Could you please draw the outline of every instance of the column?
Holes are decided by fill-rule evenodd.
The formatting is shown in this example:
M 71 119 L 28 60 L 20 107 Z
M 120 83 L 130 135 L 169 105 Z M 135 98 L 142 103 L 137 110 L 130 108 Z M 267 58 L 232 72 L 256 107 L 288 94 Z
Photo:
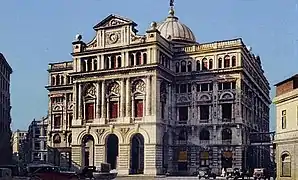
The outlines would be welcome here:
M 95 70 L 94 63 L 94 59 L 90 59 L 91 61 L 91 68 L 93 72 Z M 95 60 L 96 60 L 96 59 L 95 58 Z
M 106 116 L 109 121 L 110 117 L 110 99 L 108 98 L 106 102 L 107 102 L 106 105 Z
M 104 69 L 105 68 L 104 64 L 105 66 L 105 61 L 106 59 L 104 55 L 103 54 L 100 62 L 101 66 L 101 69 Z
M 126 62 L 125 65 L 126 66 L 130 66 L 129 61 L 130 63 L 129 53 L 127 51 L 125 54 L 124 62 Z
M 98 55 L 97 58 L 97 70 L 100 70 L 101 68 L 101 55 Z
M 81 84 L 78 84 L 78 90 L 79 88 L 78 93 L 78 119 L 82 119 L 82 88 Z
M 87 72 L 88 70 L 88 60 L 84 60 L 85 62 L 85 68 Z
M 73 119 L 78 119 L 78 116 L 77 111 L 78 113 L 77 108 L 77 104 L 78 106 L 77 99 L 78 99 L 77 96 L 78 92 L 77 94 L 77 87 L 78 89 L 77 84 L 76 82 L 73 87 L 73 101 L 74 105 L 73 112 Z
M 100 103 L 101 105 L 100 100 L 100 82 L 97 82 L 96 85 L 96 117 L 95 115 L 96 119 L 99 119 L 100 117 Z
M 125 61 L 126 60 L 125 53 L 123 52 L 121 52 L 121 67 L 125 67 L 126 66 Z
M 131 117 L 133 117 L 134 118 L 136 114 L 135 111 L 135 101 L 134 97 L 132 97 L 131 104 L 131 112 L 132 110 Z
M 131 87 L 130 80 L 128 77 L 126 80 L 126 117 L 131 117 Z
M 172 118 L 172 85 L 170 84 L 168 84 L 168 94 L 167 103 L 168 109 L 169 113 L 168 111 L 168 117 L 167 118 L 170 122 Z
M 120 99 L 121 97 L 120 102 L 120 117 L 125 117 L 125 81 L 123 78 L 121 81 L 121 92 Z
M 105 89 L 105 81 L 102 81 L 102 94 L 101 98 L 102 104 L 101 102 L 102 110 L 101 108 L 102 111 L 101 116 L 102 118 L 106 118 L 106 104 Z
M 146 107 L 145 105 L 146 109 L 146 116 L 150 116 L 151 106 L 151 102 L 150 104 L 151 98 L 151 88 L 150 77 L 149 75 L 146 79 L 146 101 L 145 99 L 146 103 Z

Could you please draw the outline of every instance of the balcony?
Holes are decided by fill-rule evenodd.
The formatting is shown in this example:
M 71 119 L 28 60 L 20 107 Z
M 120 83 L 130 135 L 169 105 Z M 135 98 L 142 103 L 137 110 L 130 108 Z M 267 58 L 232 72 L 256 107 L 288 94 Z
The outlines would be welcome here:
M 227 140 L 222 140 L 222 144 L 225 145 L 231 145 L 232 143 L 232 139 L 225 139 Z
M 199 144 L 206 145 L 210 144 L 210 140 L 200 140 L 199 142 L 201 143 Z
M 178 123 L 178 125 L 187 125 L 188 120 L 187 122 L 187 120 L 179 120 Z
M 202 123 L 209 123 L 209 119 L 200 119 L 199 122 Z

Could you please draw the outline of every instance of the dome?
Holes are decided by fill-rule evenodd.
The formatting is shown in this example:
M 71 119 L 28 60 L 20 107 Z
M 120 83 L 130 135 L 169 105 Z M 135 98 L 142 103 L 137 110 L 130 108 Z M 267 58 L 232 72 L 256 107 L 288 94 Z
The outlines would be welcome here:
M 187 26 L 180 22 L 179 21 L 178 16 L 177 18 L 174 14 L 174 10 L 175 9 L 171 8 L 169 15 L 166 19 L 166 20 L 161 23 L 157 26 L 157 28 L 160 32 L 163 37 L 170 40 L 193 42 L 197 42 L 196 41 L 195 37 L 192 31 Z

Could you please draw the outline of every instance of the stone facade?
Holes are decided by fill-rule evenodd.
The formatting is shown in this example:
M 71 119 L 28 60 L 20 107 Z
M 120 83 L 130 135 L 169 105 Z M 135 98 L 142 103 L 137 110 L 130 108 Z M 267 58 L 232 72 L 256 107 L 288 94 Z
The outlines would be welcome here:
M 27 131 L 24 131 L 18 130 L 14 132 L 12 136 L 12 141 L 13 159 L 17 162 L 23 162 L 25 159 L 25 155 L 26 153 L 24 148 L 26 141 L 26 139 Z
M 12 74 L 12 70 L 10 66 L 3 55 L 3 54 L 0 53 L 0 143 L 0 153 L 1 151 L 0 165 L 10 164 L 12 159 L 12 148 L 11 141 L 12 133 L 10 127 L 11 121 L 11 117 L 10 113 L 11 109 L 10 96 L 10 75 Z
M 247 150 L 249 143 L 248 135 L 250 131 L 259 132 L 269 132 L 269 84 L 264 76 L 259 56 L 254 56 L 241 39 L 237 39 L 207 43 L 197 43 L 193 34 L 190 29 L 179 21 L 172 6 L 169 15 L 162 23 L 153 22 L 144 35 L 137 35 L 136 23 L 129 19 L 114 15 L 110 15 L 94 27 L 96 35 L 90 43 L 83 43 L 81 35 L 77 35 L 76 39 L 73 43 L 72 61 L 49 64 L 49 84 L 47 88 L 49 92 L 49 110 L 48 143 L 51 147 L 55 147 L 62 153 L 66 153 L 72 160 L 67 160 L 72 168 L 80 168 L 87 165 L 98 165 L 102 162 L 109 162 L 112 167 L 117 169 L 120 175 L 135 174 L 147 174 L 151 175 L 162 174 L 166 172 L 193 174 L 200 168 L 210 168 L 218 174 L 222 168 L 234 167 L 243 168 L 253 167 Z
M 27 137 L 27 159 L 26 163 L 41 163 L 48 162 L 48 156 L 47 141 L 47 137 L 48 117 L 43 117 L 39 120 L 34 119 L 29 126 Z
M 277 179 L 284 180 L 290 180 L 298 178 L 298 157 L 297 159 L 298 151 L 298 142 L 297 144 L 298 136 L 298 75 L 296 75 L 276 85 L 276 96 L 274 99 L 274 103 L 276 106 L 276 135 L 275 139 L 276 147 L 276 152 L 277 174 Z

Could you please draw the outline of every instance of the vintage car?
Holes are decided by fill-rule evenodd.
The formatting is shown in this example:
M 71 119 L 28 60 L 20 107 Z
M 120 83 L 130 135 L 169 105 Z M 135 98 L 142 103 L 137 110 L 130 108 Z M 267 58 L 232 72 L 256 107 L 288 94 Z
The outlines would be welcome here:
M 271 178 L 269 176 L 269 171 L 268 173 L 267 169 L 263 168 L 255 168 L 253 174 L 253 178 L 256 180 L 265 179 L 267 179 Z
M 74 180 L 78 179 L 75 172 L 62 172 L 59 167 L 48 164 L 29 164 L 27 167 L 27 175 L 30 179 L 35 180 Z

